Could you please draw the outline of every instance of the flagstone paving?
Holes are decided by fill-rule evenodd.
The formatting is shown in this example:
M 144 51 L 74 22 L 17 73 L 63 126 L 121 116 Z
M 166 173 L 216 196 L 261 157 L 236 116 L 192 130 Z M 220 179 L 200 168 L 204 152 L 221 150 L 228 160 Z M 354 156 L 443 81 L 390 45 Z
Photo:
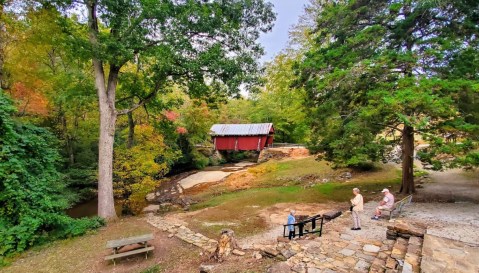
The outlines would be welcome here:
M 342 215 L 323 225 L 322 237 L 310 235 L 290 241 L 283 238 L 273 241 L 252 244 L 248 243 L 241 245 L 241 241 L 248 242 L 248 238 L 239 239 L 240 246 L 244 247 L 243 251 L 236 251 L 236 255 L 252 257 L 256 259 L 274 259 L 278 261 L 269 269 L 270 273 L 292 272 L 303 273 L 341 273 L 345 272 L 362 273 L 410 273 L 423 272 L 427 273 L 446 272 L 479 272 L 479 245 L 438 237 L 428 233 L 425 227 L 406 216 L 390 221 L 383 219 L 376 221 L 370 219 L 370 215 L 365 214 L 361 215 L 362 229 L 356 232 L 350 229 L 352 221 L 350 213 L 346 212 Z M 206 253 L 215 251 L 218 242 L 190 229 L 186 222 L 170 217 L 157 216 L 150 214 L 147 219 L 150 224 L 168 233 L 170 238 L 177 238 L 203 249 Z M 372 211 L 376 203 L 366 203 L 364 211 Z

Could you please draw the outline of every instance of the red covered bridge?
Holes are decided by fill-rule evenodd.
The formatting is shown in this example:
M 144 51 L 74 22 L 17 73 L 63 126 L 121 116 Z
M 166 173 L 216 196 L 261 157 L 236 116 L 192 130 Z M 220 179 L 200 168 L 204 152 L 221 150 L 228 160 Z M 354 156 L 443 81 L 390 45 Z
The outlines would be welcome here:
M 213 139 L 215 150 L 226 151 L 249 151 L 253 150 L 260 151 L 273 143 L 274 128 L 272 123 L 259 123 L 257 124 L 216 124 L 211 127 L 210 132 Z

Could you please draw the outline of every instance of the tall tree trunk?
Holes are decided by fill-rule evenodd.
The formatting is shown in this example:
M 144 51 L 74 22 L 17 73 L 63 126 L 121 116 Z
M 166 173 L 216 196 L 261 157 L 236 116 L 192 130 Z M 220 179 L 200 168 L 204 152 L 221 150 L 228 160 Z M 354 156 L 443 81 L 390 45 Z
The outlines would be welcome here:
M 103 67 L 103 63 L 98 57 L 98 42 L 97 38 L 98 32 L 97 9 L 97 0 L 91 0 L 86 2 L 89 16 L 89 39 L 93 49 L 93 55 L 92 59 L 95 78 L 95 84 L 97 91 L 99 101 L 100 121 L 99 151 L 98 170 L 98 216 L 109 220 L 116 219 L 117 217 L 114 205 L 113 186 L 113 149 L 115 129 L 117 115 L 115 107 L 115 96 L 116 88 L 120 67 L 111 65 L 108 80 L 108 87 L 105 83 L 105 75 Z
M 65 113 L 62 108 L 63 108 L 61 103 L 59 106 L 59 116 L 58 118 L 61 125 L 61 132 L 62 136 L 65 140 L 65 149 L 68 155 L 69 161 L 69 165 L 67 166 L 71 167 L 75 162 L 74 151 L 74 144 L 73 137 L 69 134 L 67 126 L 67 119 Z
M 414 143 L 414 131 L 413 127 L 409 126 L 405 126 L 403 130 L 402 139 L 402 182 L 400 192 L 406 194 L 414 193 L 415 191 L 413 171 Z
M 133 118 L 133 114 L 132 112 L 128 112 L 127 114 L 128 118 L 128 126 L 129 130 L 128 133 L 127 148 L 129 149 L 133 147 L 134 143 L 134 135 L 135 123 Z
M 0 88 L 2 89 L 6 89 L 6 83 L 5 76 L 3 68 L 4 68 L 5 53 L 7 34 L 6 27 L 4 23 L 0 21 Z M 4 7 L 0 3 L 0 14 L 3 14 Z
M 105 93 L 103 96 L 99 95 L 100 121 L 99 153 L 98 170 L 98 216 L 108 219 L 113 219 L 117 217 L 114 205 L 113 186 L 113 150 L 116 116 L 115 109 L 111 107 L 105 99 L 106 95 Z M 99 89 L 98 93 L 102 93 Z
M 67 133 L 66 136 L 66 147 L 68 155 L 69 161 L 69 167 L 73 166 L 74 162 L 75 164 L 74 146 L 74 140 L 72 136 L 69 136 L 71 135 Z

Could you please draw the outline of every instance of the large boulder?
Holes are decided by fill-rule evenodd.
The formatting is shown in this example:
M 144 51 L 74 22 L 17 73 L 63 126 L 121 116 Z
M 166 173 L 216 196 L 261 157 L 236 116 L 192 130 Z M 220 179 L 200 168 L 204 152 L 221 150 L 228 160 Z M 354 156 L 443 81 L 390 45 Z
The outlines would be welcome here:
M 395 232 L 395 233 L 407 236 L 400 236 L 403 237 L 411 237 L 407 235 L 410 235 L 418 237 L 423 237 L 426 232 L 426 228 L 425 227 L 409 223 L 404 222 L 400 221 L 402 222 L 397 222 L 392 225 L 388 225 L 387 229 Z

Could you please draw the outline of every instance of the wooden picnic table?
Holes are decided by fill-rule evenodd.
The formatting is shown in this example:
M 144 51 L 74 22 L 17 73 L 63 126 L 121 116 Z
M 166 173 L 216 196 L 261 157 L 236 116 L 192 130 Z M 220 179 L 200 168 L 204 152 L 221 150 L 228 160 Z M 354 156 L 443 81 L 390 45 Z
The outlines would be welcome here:
M 154 239 L 153 234 L 149 233 L 151 234 L 146 234 L 138 236 L 125 238 L 120 239 L 108 241 L 105 247 L 113 250 L 113 254 L 105 257 L 105 260 L 113 260 L 115 265 L 115 259 L 118 258 L 136 254 L 141 253 L 145 253 L 147 259 L 148 252 L 155 248 L 152 246 L 148 246 L 148 241 Z M 123 252 L 119 252 L 122 248 L 126 246 L 130 246 L 131 245 L 139 245 L 142 247 Z

